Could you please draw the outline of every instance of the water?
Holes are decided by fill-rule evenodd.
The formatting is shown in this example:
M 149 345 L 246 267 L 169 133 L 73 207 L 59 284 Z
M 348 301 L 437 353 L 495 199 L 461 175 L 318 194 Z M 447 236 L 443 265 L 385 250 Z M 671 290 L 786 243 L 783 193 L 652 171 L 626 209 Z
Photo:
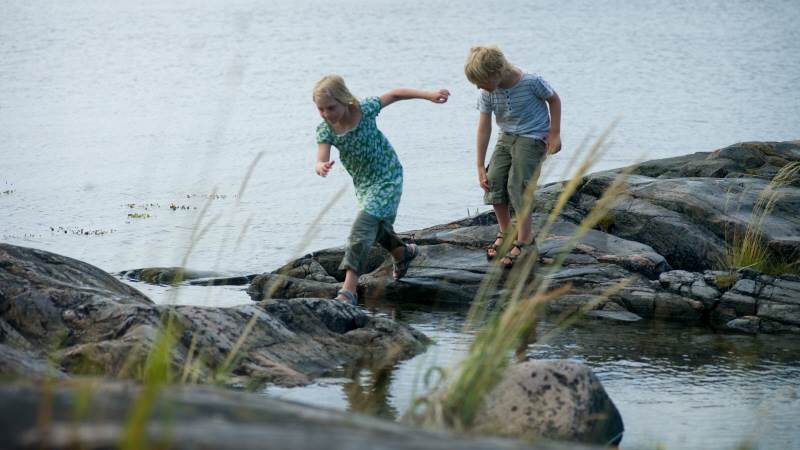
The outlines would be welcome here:
M 673 1 L 599 1 L 551 2 L 512 0 L 494 4 L 470 0 L 456 2 L 327 1 L 267 2 L 253 0 L 32 2 L 5 0 L 0 21 L 0 191 L 0 205 L 0 240 L 54 251 L 93 263 L 108 271 L 186 262 L 191 267 L 249 274 L 273 268 L 303 250 L 342 245 L 356 211 L 351 189 L 325 214 L 311 240 L 301 239 L 336 191 L 351 182 L 340 166 L 327 180 L 313 174 L 316 149 L 313 132 L 320 119 L 310 99 L 311 86 L 323 73 L 340 72 L 358 96 L 378 95 L 394 87 L 449 88 L 453 95 L 446 106 L 413 100 L 393 105 L 379 116 L 379 125 L 397 149 L 406 171 L 405 191 L 397 222 L 399 231 L 456 220 L 483 207 L 474 169 L 475 90 L 461 73 L 468 47 L 477 43 L 498 43 L 513 63 L 542 74 L 562 96 L 564 150 L 548 162 L 545 181 L 562 178 L 578 143 L 620 118 L 610 150 L 596 169 L 624 166 L 634 161 L 710 150 L 743 140 L 784 140 L 800 138 L 800 4 L 792 0 L 707 2 Z M 238 195 L 250 164 L 263 152 L 242 194 Z M 193 230 L 210 223 L 206 233 L 191 246 Z
M 797 364 L 800 346 L 796 340 L 775 336 L 716 335 L 705 328 L 694 328 L 683 325 L 648 322 L 628 324 L 588 321 L 558 333 L 549 343 L 530 346 L 529 356 L 542 359 L 565 358 L 586 363 L 599 378 L 622 415 L 626 430 L 621 449 L 632 449 L 735 449 L 747 444 L 760 449 L 795 449 L 800 439 L 800 368 Z M 367 368 L 346 368 L 309 386 L 297 388 L 267 387 L 267 395 L 310 403 L 334 409 L 364 411 L 390 418 L 397 418 L 406 411 L 413 396 L 424 391 L 423 377 L 430 367 L 452 367 L 466 352 L 472 336 L 462 331 L 464 311 L 409 310 L 403 311 L 383 305 L 379 310 L 415 327 L 437 341 L 426 353 L 400 363 L 383 374 Z M 539 326 L 540 336 L 553 329 L 552 324 L 543 321 Z
M 596 136 L 617 117 L 611 148 L 595 169 L 619 167 L 635 161 L 706 151 L 744 140 L 800 139 L 800 4 L 792 0 L 706 2 L 581 0 L 562 3 L 514 0 L 491 4 L 478 0 L 406 2 L 208 0 L 39 2 L 5 0 L 0 17 L 0 213 L 0 241 L 49 250 L 86 261 L 112 272 L 139 267 L 180 265 L 235 274 L 270 271 L 300 251 L 342 245 L 356 211 L 351 188 L 328 211 L 323 208 L 349 179 L 340 166 L 325 180 L 313 175 L 316 148 L 312 132 L 320 120 L 311 101 L 311 86 L 323 73 L 340 72 L 358 96 L 378 95 L 394 87 L 448 88 L 453 95 L 446 106 L 414 100 L 393 105 L 380 114 L 379 125 L 397 149 L 407 177 L 396 228 L 403 231 L 451 221 L 484 209 L 474 170 L 475 90 L 461 74 L 468 47 L 480 43 L 498 43 L 513 63 L 543 75 L 562 97 L 564 150 L 546 164 L 544 182 L 564 178 L 579 141 Z M 536 356 L 577 358 L 593 366 L 627 420 L 626 446 L 667 443 L 669 448 L 732 448 L 756 429 L 766 448 L 785 448 L 798 441 L 797 348 L 782 352 L 789 339 L 720 337 L 701 331 L 635 325 L 623 328 L 583 327 L 536 351 Z M 448 322 L 451 312 L 408 314 L 407 321 L 440 341 L 436 347 L 380 378 L 389 391 L 377 413 L 392 415 L 403 410 L 421 367 L 453 361 L 469 344 L 457 321 Z M 137 285 L 158 302 L 225 306 L 250 301 L 240 288 L 168 288 Z M 282 393 L 345 408 L 349 398 L 364 399 L 363 383 L 349 383 L 344 373 L 307 389 Z

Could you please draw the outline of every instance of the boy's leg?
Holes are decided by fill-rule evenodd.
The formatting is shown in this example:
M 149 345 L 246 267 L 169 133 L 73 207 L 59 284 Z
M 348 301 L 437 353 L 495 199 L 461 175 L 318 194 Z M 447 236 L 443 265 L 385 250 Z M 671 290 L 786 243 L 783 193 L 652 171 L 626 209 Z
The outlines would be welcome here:
M 344 257 L 339 268 L 346 271 L 345 279 L 343 288 L 355 293 L 357 288 L 359 274 L 363 272 L 367 261 L 370 249 L 375 241 L 379 226 L 379 220 L 375 217 L 365 212 L 360 211 L 353 223 L 349 237 L 346 245 Z
M 490 190 L 484 194 L 484 203 L 492 206 L 495 212 L 500 232 L 505 233 L 510 228 L 511 222 L 508 191 L 507 189 L 509 173 L 512 165 L 512 156 L 510 152 L 510 145 L 513 141 L 515 137 L 501 134 L 498 139 L 487 170 L 487 177 L 489 182 Z M 504 243 L 498 237 L 494 243 L 498 247 Z M 496 255 L 489 253 L 493 249 L 489 248 L 486 255 L 491 258 Z
M 531 221 L 531 212 L 534 199 L 533 196 L 538 179 L 541 165 L 545 157 L 545 145 L 544 141 L 523 137 L 519 137 L 510 148 L 511 157 L 513 162 L 508 176 L 508 190 L 511 203 L 517 213 L 517 240 L 522 242 L 529 243 L 532 236 Z M 532 184 L 532 188 L 529 197 L 525 198 L 527 187 Z M 528 214 L 521 214 L 527 210 Z

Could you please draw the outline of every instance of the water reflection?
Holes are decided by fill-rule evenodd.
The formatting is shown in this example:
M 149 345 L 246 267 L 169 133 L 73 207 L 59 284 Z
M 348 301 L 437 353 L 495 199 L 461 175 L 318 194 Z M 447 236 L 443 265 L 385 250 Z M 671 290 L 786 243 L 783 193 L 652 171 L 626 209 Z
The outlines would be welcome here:
M 394 420 L 398 414 L 397 410 L 389 401 L 389 389 L 392 379 L 392 374 L 396 367 L 394 364 L 374 364 L 367 366 L 359 361 L 344 368 L 345 377 L 348 381 L 343 384 L 343 390 L 347 398 L 349 410 Z

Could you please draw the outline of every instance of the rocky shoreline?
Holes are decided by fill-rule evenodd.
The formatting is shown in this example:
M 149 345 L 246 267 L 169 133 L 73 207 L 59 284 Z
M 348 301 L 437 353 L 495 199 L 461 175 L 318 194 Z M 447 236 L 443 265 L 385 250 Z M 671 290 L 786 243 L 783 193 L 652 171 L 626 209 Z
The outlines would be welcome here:
M 351 363 L 390 364 L 423 351 L 429 339 L 410 327 L 341 302 L 331 301 L 344 276 L 338 269 L 342 248 L 325 249 L 305 256 L 271 272 L 235 277 L 178 268 L 133 269 L 117 275 L 131 280 L 161 284 L 222 285 L 245 286 L 254 304 L 225 308 L 157 305 L 137 290 L 92 265 L 44 251 L 0 243 L 0 375 L 8 379 L 50 380 L 39 384 L 18 383 L 5 387 L 1 396 L 29 412 L 22 431 L 36 428 L 34 399 L 56 382 L 57 398 L 74 396 L 68 385 L 78 375 L 139 379 L 166 326 L 175 332 L 174 344 L 169 347 L 169 365 L 186 380 L 241 388 L 269 382 L 286 386 L 299 385 Z M 583 236 L 559 266 L 551 264 L 620 169 L 585 176 L 549 234 L 536 243 L 541 261 L 528 275 L 529 280 L 546 276 L 552 287 L 571 286 L 570 292 L 545 305 L 550 314 L 578 314 L 611 321 L 663 320 L 706 325 L 722 332 L 800 334 L 800 180 L 794 178 L 780 188 L 780 198 L 761 224 L 760 235 L 772 256 L 785 262 L 795 272 L 771 276 L 748 268 L 722 268 L 729 232 L 745 228 L 762 192 L 781 167 L 800 162 L 800 141 L 738 144 L 715 151 L 646 162 L 633 169 L 624 195 L 597 227 Z M 420 252 L 403 281 L 392 282 L 389 255 L 377 247 L 370 254 L 369 269 L 358 284 L 362 301 L 470 305 L 486 276 L 499 269 L 485 260 L 483 248 L 492 241 L 498 229 L 492 214 L 487 213 L 403 235 L 419 244 Z M 541 223 L 565 185 L 554 183 L 538 189 L 533 223 Z M 604 435 L 591 441 L 601 444 L 622 433 L 622 421 L 610 400 L 594 401 L 606 404 Z M 563 404 L 562 398 L 606 398 L 598 381 L 586 392 L 580 383 L 564 384 L 555 403 Z M 69 447 L 71 442 L 33 438 L 19 430 L 4 442 L 20 446 L 58 448 Z M 134 401 L 136 387 L 116 387 L 100 382 L 100 390 L 123 395 L 129 404 Z M 570 429 L 563 424 L 522 422 L 529 429 Z M 423 441 L 428 448 L 449 447 L 437 435 Z M 481 448 L 518 448 L 516 443 L 488 442 Z M 107 441 L 80 440 L 86 448 L 105 448 Z M 549 383 L 527 390 L 532 403 L 535 388 L 547 393 L 557 385 Z M 490 301 L 504 295 L 502 282 L 489 292 Z M 328 411 L 321 422 L 351 420 Z M 624 283 L 624 288 L 604 297 L 609 287 Z M 575 438 L 577 432 L 567 431 L 550 437 Z M 344 438 L 330 448 L 348 448 L 348 439 Z M 578 368 L 568 368 L 585 380 L 592 379 Z M 315 408 L 301 406 L 304 421 Z M 409 448 L 400 440 L 385 448 Z M 559 448 L 544 441 L 533 448 Z M 535 372 L 556 374 L 550 365 Z M 478 448 L 464 442 L 452 448 Z M 257 446 L 261 433 L 247 440 Z M 190 419 L 182 430 L 197 425 Z M 552 379 L 568 379 L 563 372 Z M 225 431 L 234 436 L 235 425 Z
M 759 196 L 782 166 L 800 162 L 800 141 L 790 142 L 737 144 L 720 150 L 642 163 L 633 170 L 626 192 L 599 227 L 584 236 L 554 273 L 543 263 L 529 277 L 551 276 L 553 288 L 570 282 L 573 291 L 548 305 L 551 314 L 581 310 L 611 286 L 624 280 L 629 284 L 621 291 L 591 307 L 588 315 L 623 320 L 651 319 L 706 323 L 717 330 L 751 333 L 800 333 L 800 277 L 796 273 L 771 276 L 747 268 L 720 270 L 728 246 L 726 240 L 733 231 L 745 229 Z M 485 214 L 404 234 L 420 245 L 421 256 L 413 263 L 406 278 L 397 283 L 388 279 L 390 261 L 386 252 L 373 248 L 368 273 L 361 277 L 359 290 L 362 297 L 375 297 L 398 302 L 470 304 L 484 278 L 494 268 L 484 258 L 482 249 L 491 243 L 498 229 L 492 213 Z M 309 254 L 270 273 L 254 276 L 247 290 L 252 299 L 259 302 L 270 291 L 275 298 L 331 297 L 344 277 L 337 267 L 344 251 L 339 247 Z M 800 266 L 800 180 L 794 179 L 780 189 L 780 196 L 770 214 L 761 221 L 761 234 L 771 254 L 793 266 L 796 272 Z M 547 237 L 536 244 L 543 261 L 554 258 L 621 169 L 586 176 Z M 541 223 L 563 187 L 563 183 L 555 183 L 538 189 L 533 224 Z

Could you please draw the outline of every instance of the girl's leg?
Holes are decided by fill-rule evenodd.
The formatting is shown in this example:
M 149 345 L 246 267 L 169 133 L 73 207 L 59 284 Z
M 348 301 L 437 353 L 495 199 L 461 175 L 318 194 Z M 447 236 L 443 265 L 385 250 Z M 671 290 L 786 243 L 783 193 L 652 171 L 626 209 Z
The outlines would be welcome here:
M 414 244 L 405 244 L 394 231 L 393 226 L 394 216 L 380 220 L 377 233 L 376 240 L 380 245 L 390 252 L 394 260 L 393 273 L 393 277 L 396 281 L 402 278 L 407 272 L 410 263 L 417 255 L 418 250 Z
M 342 288 L 354 293 L 357 293 L 359 274 L 354 270 L 350 269 L 346 269 L 346 274 L 345 279 Z M 349 300 L 341 295 L 337 296 L 337 300 Z
M 352 226 L 345 250 L 345 254 L 339 268 L 345 271 L 345 280 L 343 284 L 343 288 L 355 294 L 357 293 L 358 281 L 359 274 L 365 269 L 370 249 L 376 237 L 378 231 L 379 221 L 376 217 L 361 211 L 356 218 Z M 340 295 L 337 299 L 348 300 Z

